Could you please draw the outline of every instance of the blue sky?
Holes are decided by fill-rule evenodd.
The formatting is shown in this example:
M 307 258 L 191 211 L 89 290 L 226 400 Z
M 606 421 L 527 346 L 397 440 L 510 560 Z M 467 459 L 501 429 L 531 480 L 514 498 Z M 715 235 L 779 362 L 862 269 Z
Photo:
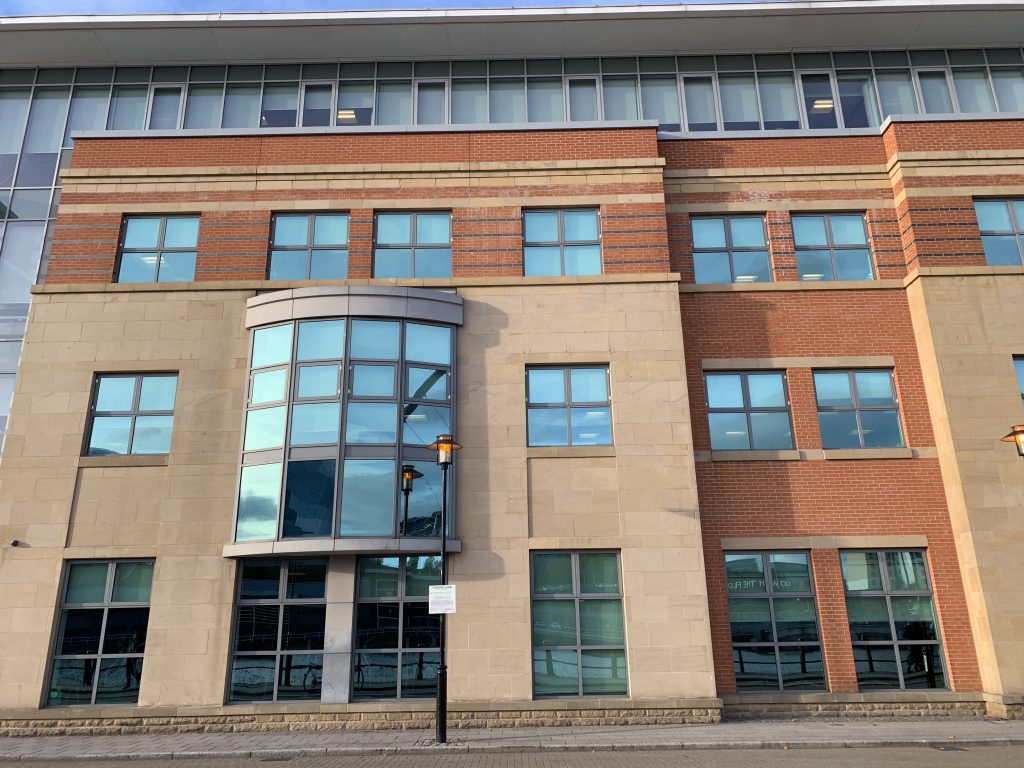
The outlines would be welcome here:
M 277 11 L 396 9 L 482 8 L 624 5 L 631 4 L 671 4 L 671 0 L 0 0 L 0 16 L 61 14 L 198 12 Z M 688 2 L 727 2 L 740 0 L 688 0 Z

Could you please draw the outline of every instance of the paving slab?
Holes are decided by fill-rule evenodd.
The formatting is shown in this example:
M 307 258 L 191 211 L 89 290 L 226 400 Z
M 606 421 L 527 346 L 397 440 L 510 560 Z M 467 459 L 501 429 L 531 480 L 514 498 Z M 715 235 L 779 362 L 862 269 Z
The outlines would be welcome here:
M 0 761 L 128 760 L 182 758 L 286 758 L 302 756 L 409 755 L 433 754 L 741 749 L 808 749 L 881 747 L 1024 746 L 1024 721 L 982 720 L 890 720 L 806 719 L 785 721 L 773 720 L 734 721 L 711 725 L 602 726 L 551 728 L 491 728 L 450 730 L 448 744 L 436 745 L 432 730 L 356 731 L 299 731 L 100 736 L 49 736 L 0 738 Z

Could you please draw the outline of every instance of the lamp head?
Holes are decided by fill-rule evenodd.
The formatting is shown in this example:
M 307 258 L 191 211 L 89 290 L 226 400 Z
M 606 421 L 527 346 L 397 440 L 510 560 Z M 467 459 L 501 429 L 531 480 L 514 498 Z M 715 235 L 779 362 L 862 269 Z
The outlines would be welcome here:
M 403 493 L 409 494 L 413 487 L 414 480 L 423 477 L 423 473 L 416 470 L 414 465 L 407 464 L 402 466 L 401 479 L 401 489 Z
M 1019 456 L 1024 458 L 1024 425 L 1014 425 L 1009 433 L 1001 439 L 1003 442 L 1014 443 L 1016 447 Z
M 450 466 L 455 452 L 463 447 L 455 442 L 451 434 L 443 434 L 438 436 L 435 442 L 427 447 L 437 452 L 437 464 L 444 466 Z

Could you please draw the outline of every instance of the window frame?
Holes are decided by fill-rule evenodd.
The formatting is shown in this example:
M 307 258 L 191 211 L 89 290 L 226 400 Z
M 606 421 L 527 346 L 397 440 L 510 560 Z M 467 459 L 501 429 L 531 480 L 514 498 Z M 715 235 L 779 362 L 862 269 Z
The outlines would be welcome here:
M 692 255 L 695 261 L 697 253 L 720 253 L 724 250 L 727 255 L 730 273 L 730 284 L 752 284 L 762 281 L 754 280 L 738 280 L 734 259 L 734 252 L 743 253 L 755 253 L 764 252 L 767 258 L 768 274 L 768 283 L 775 282 L 774 277 L 772 259 L 765 214 L 754 215 L 739 213 L 718 215 L 714 214 L 690 216 L 692 234 L 693 220 L 723 219 L 725 238 L 725 248 L 699 247 L 695 244 L 691 234 Z M 760 218 L 764 240 L 763 246 L 734 246 L 731 228 L 731 220 L 741 218 Z M 705 283 L 696 281 L 696 264 L 694 264 L 694 280 L 696 284 L 705 284 L 712 285 L 720 283 Z
M 524 257 L 523 273 L 527 277 L 534 276 L 526 272 L 526 261 L 525 257 L 526 249 L 535 247 L 558 248 L 560 267 L 557 276 L 574 276 L 591 274 L 604 275 L 604 257 L 602 243 L 602 219 L 599 205 L 598 207 L 562 208 L 528 208 L 522 210 L 522 226 L 523 236 L 522 245 Z M 566 271 L 566 263 L 565 250 L 567 246 L 597 246 L 600 264 L 598 273 L 571 273 Z M 567 212 L 592 212 L 595 217 L 597 228 L 597 240 L 567 240 L 565 236 L 564 215 Z M 529 214 L 556 213 L 558 222 L 558 241 L 527 241 L 526 236 L 526 219 Z
M 349 255 L 350 227 L 351 222 L 350 211 L 344 211 L 290 212 L 280 211 L 272 213 L 270 227 L 268 235 L 268 252 L 266 271 L 266 280 L 343 280 L 348 279 L 349 267 L 348 259 Z M 306 244 L 302 246 L 295 246 L 275 245 L 274 240 L 275 223 L 279 216 L 305 216 L 307 220 L 307 229 Z M 344 216 L 346 220 L 346 241 L 342 246 L 336 245 L 314 245 L 314 238 L 316 219 L 321 216 Z M 345 250 L 345 276 L 340 278 L 312 278 L 312 261 L 315 251 L 338 251 Z M 270 275 L 273 267 L 273 257 L 275 252 L 298 253 L 306 253 L 305 278 L 275 278 Z
M 942 630 L 936 605 L 934 584 L 926 547 L 871 549 L 856 548 L 839 550 L 841 567 L 840 571 L 844 585 L 844 607 L 848 613 L 849 597 L 884 597 L 892 640 L 854 640 L 851 632 L 851 649 L 870 646 L 894 649 L 900 688 L 868 688 L 867 691 L 902 690 L 950 690 L 948 666 L 946 662 Z M 936 637 L 934 640 L 901 640 L 896 630 L 892 602 L 892 597 L 927 597 L 931 603 Z M 934 646 L 942 669 L 944 686 L 940 688 L 907 688 L 904 674 L 900 648 L 905 645 L 912 646 Z M 902 553 L 921 553 L 928 589 L 924 590 L 893 590 L 890 581 L 886 554 L 891 552 Z M 876 554 L 882 586 L 882 590 L 848 590 L 842 556 L 848 553 L 871 553 Z
M 202 218 L 199 213 L 184 213 L 180 214 L 127 214 L 123 216 L 119 233 L 118 248 L 114 274 L 114 283 L 121 284 L 176 283 L 195 282 L 195 264 L 193 268 L 192 279 L 188 281 L 160 281 L 160 274 L 163 263 L 163 257 L 165 253 L 195 253 L 198 262 L 198 256 Z M 135 253 L 156 253 L 156 263 L 152 281 L 122 283 L 120 276 L 123 263 L 124 255 Z M 156 219 L 160 221 L 156 246 L 152 248 L 128 248 L 124 245 L 129 221 L 141 219 Z M 164 243 L 167 224 L 170 219 L 195 219 L 197 223 L 197 237 L 195 247 L 165 247 Z
M 158 371 L 154 372 L 114 372 L 108 373 L 96 372 L 93 377 L 92 391 L 90 397 L 83 447 L 80 455 L 84 457 L 95 456 L 165 456 L 171 453 L 170 447 L 166 454 L 133 453 L 137 417 L 142 416 L 168 416 L 172 417 L 171 436 L 173 440 L 173 420 L 175 409 L 165 410 L 143 411 L 139 409 L 142 391 L 142 381 L 146 378 L 175 378 L 175 406 L 177 401 L 180 372 L 174 371 Z M 123 454 L 93 454 L 89 453 L 96 417 L 131 417 L 127 452 Z M 102 379 L 131 379 L 135 380 L 131 410 L 126 411 L 97 411 L 97 404 L 100 391 L 100 384 Z
M 816 411 L 818 415 L 819 436 L 824 450 L 864 450 L 898 448 L 905 448 L 907 443 L 904 422 L 901 412 L 899 393 L 897 389 L 894 368 L 842 368 L 838 369 L 814 368 L 812 372 L 812 386 L 814 386 Z M 858 438 L 860 444 L 857 448 L 829 447 L 824 446 L 824 436 L 821 427 L 820 414 L 824 412 L 854 412 L 856 421 Z M 878 411 L 895 412 L 900 433 L 900 444 L 892 446 L 866 446 L 861 416 L 861 411 Z M 880 373 L 888 373 L 894 404 L 890 406 L 860 406 L 860 397 L 856 383 L 856 373 Z M 818 401 L 816 384 L 814 378 L 818 373 L 827 374 L 847 373 L 851 396 L 851 406 L 822 406 Z
M 566 447 L 611 446 L 615 444 L 612 413 L 612 391 L 609 364 L 581 364 L 559 365 L 542 364 L 544 365 L 527 365 L 524 372 L 525 382 L 525 398 L 527 422 L 527 448 Z M 607 408 L 609 415 L 609 441 L 605 443 L 572 443 L 572 408 L 600 407 Z M 529 438 L 529 416 L 531 410 L 562 410 L 566 411 L 567 442 L 563 444 L 549 445 L 533 445 Z M 562 403 L 542 403 L 530 404 L 530 372 L 534 370 L 563 370 L 564 395 L 565 399 Z M 608 398 L 604 401 L 572 401 L 571 396 L 571 371 L 580 369 L 604 370 L 605 375 L 605 385 Z
M 788 386 L 788 377 L 786 369 L 760 369 L 735 371 L 729 370 L 703 370 L 706 409 L 709 419 L 709 444 L 713 436 L 710 425 L 710 415 L 716 413 L 743 413 L 747 423 L 747 448 L 730 449 L 716 448 L 711 444 L 711 451 L 722 451 L 792 450 L 796 448 L 796 435 L 793 427 L 792 406 Z M 754 434 L 751 415 L 755 413 L 782 413 L 786 413 L 789 425 L 791 439 L 789 448 L 765 449 L 754 447 L 753 442 Z M 750 404 L 750 397 L 748 377 L 752 375 L 766 375 L 773 374 L 781 376 L 785 405 L 780 407 L 755 407 Z M 708 385 L 708 378 L 718 376 L 736 376 L 740 376 L 743 401 L 743 409 L 711 407 L 710 402 L 710 389 Z
M 729 614 L 730 628 L 730 647 L 733 654 L 734 669 L 736 649 L 773 649 L 779 692 L 825 692 L 829 690 L 828 670 L 822 637 L 822 625 L 815 588 L 814 569 L 810 550 L 787 550 L 723 550 L 723 564 L 726 583 L 726 594 L 727 604 L 735 599 L 768 600 L 773 640 L 769 642 L 735 642 L 731 636 L 731 614 Z M 780 641 L 778 634 L 775 599 L 810 598 L 813 604 L 818 637 L 817 641 Z M 786 648 L 817 648 L 821 656 L 823 686 L 819 688 L 802 688 L 786 687 L 783 678 L 780 646 Z M 728 588 L 728 572 L 725 558 L 731 555 L 760 555 L 764 569 L 765 590 L 761 592 L 731 592 Z M 776 591 L 774 584 L 774 566 L 771 559 L 771 555 L 804 555 L 807 560 L 809 590 L 796 592 Z M 740 690 L 737 683 L 737 694 L 755 694 L 765 693 L 765 689 Z
M 600 548 L 594 549 L 551 550 L 529 550 L 530 624 L 531 687 L 533 700 L 588 698 L 629 698 L 629 662 L 626 626 L 626 615 L 622 575 L 621 550 Z M 576 626 L 576 644 L 572 646 L 538 646 L 533 643 L 533 627 L 534 605 L 535 600 L 573 601 L 574 605 Z M 580 603 L 587 600 L 618 600 L 622 611 L 623 629 L 623 643 L 619 645 L 582 645 L 581 638 Z M 577 694 L 537 695 L 533 655 L 538 649 L 549 651 L 567 650 L 574 651 L 577 656 Z M 625 691 L 620 694 L 596 693 L 588 694 L 583 692 L 583 650 L 622 650 L 625 669 Z M 573 593 L 548 593 L 538 594 L 534 592 L 535 555 L 569 555 L 571 559 Z M 613 554 L 616 560 L 618 592 L 582 593 L 579 560 L 580 554 Z
M 972 199 L 972 204 L 982 243 L 982 251 L 986 260 L 986 266 L 1004 266 L 997 264 L 990 264 L 984 248 L 985 237 L 1013 237 L 1016 243 L 1018 258 L 1018 266 L 1024 263 L 1024 221 L 1019 221 L 1013 203 L 1017 202 L 1024 203 L 1024 197 L 1003 197 L 983 198 L 977 197 Z M 977 218 L 977 206 L 978 202 L 997 203 L 1003 203 L 1006 207 L 1012 228 L 1008 230 L 986 230 L 981 228 L 981 223 Z
M 374 210 L 373 222 L 371 274 L 372 279 L 426 279 L 416 274 L 416 258 L 417 250 L 439 250 L 446 247 L 449 253 L 447 277 L 427 279 L 451 279 L 453 271 L 452 225 L 454 221 L 451 209 L 418 209 L 416 210 Z M 394 215 L 393 214 L 410 215 L 409 243 L 405 244 L 391 244 L 379 245 L 378 240 L 378 221 L 380 215 Z M 448 215 L 449 234 L 447 243 L 420 243 L 417 239 L 417 220 L 420 215 Z M 408 250 L 410 254 L 409 274 L 404 276 L 380 278 L 377 274 L 377 253 L 382 250 Z
M 96 701 L 103 659 L 145 659 L 145 649 L 136 653 L 104 653 L 103 649 L 106 638 L 107 621 L 110 609 L 131 608 L 144 608 L 150 610 L 152 606 L 152 580 L 150 587 L 150 599 L 146 601 L 132 601 L 116 602 L 112 600 L 116 569 L 119 564 L 151 564 L 155 576 L 156 558 L 95 559 L 86 558 L 65 560 L 61 577 L 59 599 L 50 647 L 45 684 L 44 708 L 65 708 L 83 706 L 117 706 L 117 703 Z M 67 659 L 94 660 L 93 681 L 89 704 L 63 704 L 50 702 L 50 695 L 53 683 L 56 661 Z M 82 609 L 103 610 L 100 633 L 95 654 L 60 654 L 57 646 L 65 611 Z M 79 564 L 106 564 L 107 571 L 103 600 L 98 603 L 93 602 L 73 603 L 66 602 L 72 566 Z M 137 679 L 141 690 L 141 670 Z M 147 641 L 149 616 L 147 614 Z
M 791 230 L 793 234 L 794 258 L 796 262 L 797 278 L 800 282 L 851 282 L 839 277 L 837 256 L 839 252 L 862 250 L 866 251 L 871 273 L 870 277 L 861 279 L 874 281 L 879 279 L 875 262 L 871 235 L 867 224 L 866 211 L 829 211 L 827 212 L 806 212 L 794 213 L 790 215 Z M 836 245 L 832 229 L 832 219 L 833 215 L 855 215 L 860 217 L 866 242 L 862 245 Z M 832 271 L 831 278 L 824 274 L 819 280 L 804 280 L 800 273 L 799 256 L 802 251 L 821 251 L 828 250 Z M 793 220 L 808 217 L 823 217 L 826 237 L 826 243 L 822 245 L 798 245 Z M 838 96 L 833 95 L 836 102 L 835 109 L 839 110 Z

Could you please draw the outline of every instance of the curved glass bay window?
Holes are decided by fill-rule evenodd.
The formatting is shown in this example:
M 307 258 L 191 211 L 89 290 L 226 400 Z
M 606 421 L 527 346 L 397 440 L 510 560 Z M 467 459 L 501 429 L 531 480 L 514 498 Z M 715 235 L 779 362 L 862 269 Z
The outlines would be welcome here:
M 428 447 L 439 434 L 452 432 L 453 326 L 402 319 L 343 317 L 292 321 L 254 329 L 235 541 L 339 537 L 435 537 L 440 535 L 441 471 Z M 424 477 L 417 479 L 406 508 L 399 492 L 401 464 L 413 464 Z

